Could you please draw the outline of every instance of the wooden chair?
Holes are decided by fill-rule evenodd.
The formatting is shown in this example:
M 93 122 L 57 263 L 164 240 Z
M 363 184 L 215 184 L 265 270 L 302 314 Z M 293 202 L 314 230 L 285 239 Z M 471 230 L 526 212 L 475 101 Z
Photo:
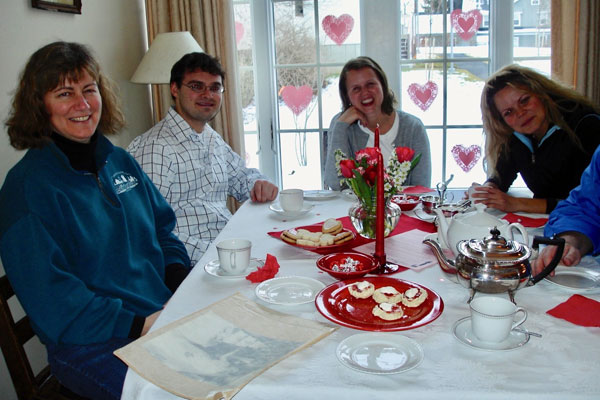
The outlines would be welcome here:
M 63 400 L 82 399 L 60 385 L 56 378 L 51 375 L 49 365 L 42 369 L 38 374 L 34 375 L 28 358 L 24 346 L 35 335 L 29 323 L 29 318 L 26 316 L 15 322 L 7 301 L 14 296 L 14 291 L 6 275 L 0 278 L 0 344 L 18 399 L 23 400 L 37 399 L 42 400 L 49 399 Z

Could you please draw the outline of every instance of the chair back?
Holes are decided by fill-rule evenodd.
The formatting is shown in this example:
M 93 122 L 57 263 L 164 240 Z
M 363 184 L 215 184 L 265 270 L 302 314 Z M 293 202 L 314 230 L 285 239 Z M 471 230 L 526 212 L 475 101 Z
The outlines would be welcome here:
M 59 393 L 60 386 L 55 379 L 50 383 L 51 374 L 49 366 L 44 367 L 38 374 L 34 375 L 27 355 L 24 346 L 35 334 L 26 315 L 17 321 L 15 321 L 11 312 L 8 301 L 15 294 L 6 274 L 0 278 L 0 344 L 18 399 L 23 400 L 46 398 L 65 398 Z M 48 390 L 51 386 L 52 393 Z

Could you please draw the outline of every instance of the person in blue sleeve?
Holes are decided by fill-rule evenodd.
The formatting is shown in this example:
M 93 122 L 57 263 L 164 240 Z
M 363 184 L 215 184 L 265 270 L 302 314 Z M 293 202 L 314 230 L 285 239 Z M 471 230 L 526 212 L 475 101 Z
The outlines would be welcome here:
M 600 147 L 595 151 L 590 164 L 583 172 L 580 185 L 571 191 L 567 199 L 558 203 L 557 207 L 553 210 L 545 227 L 544 233 L 546 237 L 556 236 L 564 238 L 566 242 L 561 262 L 567 266 L 577 265 L 583 256 L 589 254 L 600 255 Z M 539 272 L 549 263 L 556 251 L 556 246 L 549 246 L 544 248 L 534 263 L 534 269 Z
M 0 255 L 8 278 L 36 333 L 46 346 L 51 371 L 63 385 L 77 394 L 91 399 L 119 399 L 127 368 L 112 352 L 147 333 L 166 303 L 190 270 L 190 260 L 183 244 L 172 232 L 176 221 L 173 211 L 134 159 L 123 149 L 113 146 L 105 135 L 114 134 L 125 125 L 116 94 L 88 48 L 78 43 L 54 42 L 39 49 L 30 58 L 21 75 L 6 125 L 11 145 L 18 150 L 27 150 L 22 159 L 10 170 L 0 191 Z

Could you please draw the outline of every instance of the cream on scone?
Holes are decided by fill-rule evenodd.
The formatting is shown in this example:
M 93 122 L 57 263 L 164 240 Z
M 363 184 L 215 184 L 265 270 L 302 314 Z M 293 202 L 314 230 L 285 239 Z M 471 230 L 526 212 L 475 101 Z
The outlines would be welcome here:
M 417 307 L 423 303 L 426 299 L 428 294 L 426 290 L 419 288 L 410 288 L 404 292 L 404 295 L 402 301 L 403 304 L 408 307 Z
M 386 303 L 395 304 L 402 301 L 403 297 L 402 293 L 398 292 L 394 287 L 390 286 L 387 286 L 376 289 L 373 294 L 373 299 L 378 303 Z
M 361 282 L 356 282 L 348 286 L 348 290 L 351 295 L 356 298 L 363 299 L 368 298 L 373 295 L 375 288 L 373 284 L 367 281 L 359 281 Z
M 380 303 L 375 306 L 372 311 L 372 314 L 382 319 L 390 321 L 391 320 L 396 320 L 401 318 L 404 314 L 402 307 L 400 305 L 387 303 L 383 302 L 385 303 Z

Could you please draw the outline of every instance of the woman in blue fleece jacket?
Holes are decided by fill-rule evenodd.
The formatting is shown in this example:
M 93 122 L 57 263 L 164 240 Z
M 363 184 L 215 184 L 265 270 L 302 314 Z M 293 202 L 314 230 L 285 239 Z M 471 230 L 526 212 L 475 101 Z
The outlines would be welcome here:
M 41 48 L 31 56 L 22 74 L 6 124 L 12 147 L 28 152 L 9 172 L 0 192 L 0 254 L 5 271 L 35 331 L 48 350 L 48 359 L 53 373 L 63 385 L 80 395 L 91 398 L 119 398 L 127 367 L 111 353 L 147 332 L 174 291 L 189 272 L 190 262 L 184 246 L 172 232 L 176 221 L 172 210 L 134 159 L 124 150 L 114 146 L 103 135 L 116 133 L 125 123 L 112 87 L 88 49 L 77 43 L 55 42 Z

